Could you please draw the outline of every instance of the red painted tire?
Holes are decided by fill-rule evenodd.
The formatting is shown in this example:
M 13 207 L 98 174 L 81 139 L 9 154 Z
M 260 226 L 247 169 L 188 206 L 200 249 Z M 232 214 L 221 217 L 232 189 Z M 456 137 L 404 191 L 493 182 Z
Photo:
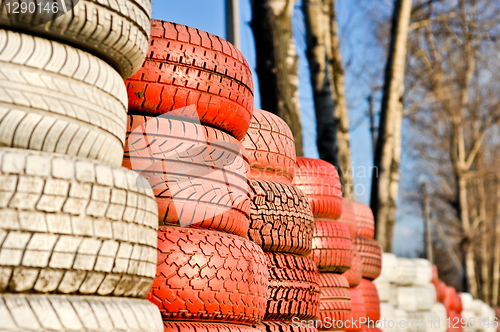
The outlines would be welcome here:
M 362 277 L 362 268 L 361 257 L 355 246 L 353 244 L 352 255 L 352 261 L 351 268 L 345 272 L 344 271 L 343 275 L 347 280 L 349 284 L 350 287 L 354 287 L 358 286 L 361 281 Z
M 456 311 L 456 301 L 457 303 L 456 299 L 458 296 L 454 287 L 450 286 L 446 286 L 446 287 L 442 289 L 442 302 L 448 312 L 452 311 Z
M 163 321 L 164 328 L 164 332 L 260 332 L 260 330 L 251 326 L 231 324 L 218 323 L 206 322 L 196 322 L 198 321 L 189 322 Z
M 314 224 L 314 220 L 309 202 L 306 196 L 297 188 L 290 184 L 261 180 L 250 180 L 250 186 L 251 190 L 250 227 L 248 233 L 249 239 L 253 241 L 263 248 L 264 251 L 269 251 L 291 253 L 307 256 L 311 252 Z
M 380 319 L 380 302 L 377 289 L 375 285 L 370 280 L 363 278 L 360 283 L 358 287 L 362 294 L 365 305 L 366 314 L 366 318 L 376 322 Z
M 320 306 L 319 319 L 321 323 L 318 327 L 319 330 L 331 330 L 340 329 L 351 316 L 351 294 L 347 280 L 342 275 L 331 273 L 319 273 L 320 297 Z M 341 321 L 343 325 L 339 325 Z
M 268 252 L 264 254 L 266 255 L 269 273 L 269 294 L 266 312 L 264 319 L 285 321 L 295 319 L 293 318 L 306 320 L 317 318 L 319 311 L 319 296 L 318 273 L 314 262 L 308 258 L 290 254 Z
M 314 327 L 307 326 L 309 322 L 302 322 L 298 321 L 297 323 L 292 322 L 270 321 L 263 321 L 255 326 L 261 332 L 317 332 L 318 330 Z
M 123 166 L 138 172 L 149 181 L 157 199 L 160 224 L 177 224 L 211 229 L 235 234 L 246 237 L 248 231 L 250 208 L 250 199 L 248 181 L 249 165 L 240 143 L 235 139 L 219 130 L 197 124 L 171 119 L 129 115 L 124 159 Z
M 348 227 L 351 237 L 351 238 L 354 242 L 355 237 L 357 236 L 358 228 L 356 216 L 354 211 L 352 203 L 350 200 L 343 198 L 342 201 L 342 214 L 338 220 L 339 222 L 344 224 Z
M 309 257 L 314 260 L 320 272 L 334 272 L 341 273 L 346 271 L 351 267 L 352 261 L 352 243 L 347 226 L 334 220 L 321 220 L 316 220 L 314 228 L 314 237 L 312 243 L 312 252 Z
M 455 310 L 457 313 L 461 313 L 463 310 L 463 305 L 462 300 L 459 294 L 456 294 L 455 301 L 455 307 L 454 305 Z
M 170 226 L 160 226 L 158 234 L 158 261 L 156 278 L 148 297 L 150 301 L 158 306 L 164 320 L 214 321 L 247 324 L 253 324 L 264 318 L 268 289 L 268 279 L 267 262 L 262 249 L 252 242 L 241 237 L 230 234 L 199 229 Z
M 228 132 L 239 140 L 243 139 L 249 126 L 253 109 L 253 87 L 251 71 L 241 52 L 228 42 L 216 36 L 200 30 L 178 24 L 156 20 L 152 20 L 150 45 L 146 60 L 139 71 L 125 81 L 127 86 L 129 99 L 129 112 L 140 114 L 157 115 L 172 112 L 173 115 L 184 118 L 198 120 L 203 124 Z
M 364 237 L 357 236 L 354 242 L 354 244 L 359 253 L 361 258 L 362 268 L 362 277 L 372 280 L 376 279 L 380 275 L 381 271 L 382 249 L 380 245 L 376 240 Z
M 242 142 L 247 152 L 251 169 L 250 176 L 253 179 L 266 180 L 287 183 L 291 184 L 295 173 L 296 159 L 296 154 L 293 135 L 288 125 L 280 118 L 272 113 L 257 109 L 254 109 L 250 126 Z
M 351 202 L 354 213 L 356 219 L 357 231 L 356 235 L 370 238 L 374 239 L 374 218 L 373 213 L 371 209 L 368 205 L 357 202 Z
M 316 218 L 321 218 L 338 219 L 342 213 L 342 189 L 338 173 L 335 167 L 331 164 L 323 160 L 300 157 L 297 157 L 297 165 L 293 184 L 300 188 L 309 198 L 312 207 L 313 213 Z
M 348 321 L 350 326 L 348 327 L 344 326 L 343 331 L 362 331 L 365 325 L 363 322 L 366 318 L 366 313 L 364 301 L 363 297 L 360 290 L 358 285 L 358 287 L 350 289 L 351 293 L 351 306 L 352 306 L 350 319 Z

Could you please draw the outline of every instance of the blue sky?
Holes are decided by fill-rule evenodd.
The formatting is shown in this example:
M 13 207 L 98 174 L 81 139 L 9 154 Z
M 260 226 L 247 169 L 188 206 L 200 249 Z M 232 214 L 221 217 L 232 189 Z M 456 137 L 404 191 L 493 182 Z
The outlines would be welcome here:
M 363 7 L 363 0 L 337 0 L 338 19 L 340 29 L 343 60 L 347 68 L 346 89 L 350 111 L 352 160 L 355 189 L 355 200 L 365 203 L 369 203 L 371 180 L 370 170 L 373 164 L 372 142 L 369 127 L 367 98 L 372 86 L 380 83 L 373 79 L 373 73 L 382 72 L 385 64 L 383 52 L 375 41 L 372 22 L 365 16 L 370 9 Z M 153 0 L 153 18 L 170 21 L 191 26 L 225 38 L 225 23 L 224 0 Z M 297 1 L 294 16 L 294 28 L 299 58 L 300 97 L 305 156 L 317 158 L 315 119 L 312 92 L 309 79 L 309 71 L 305 54 L 305 45 L 303 16 L 300 9 L 301 1 Z M 260 102 L 257 76 L 255 72 L 255 54 L 253 34 L 249 24 L 251 17 L 250 0 L 240 0 L 241 40 L 241 50 L 252 69 L 254 83 L 255 107 L 259 108 Z M 405 217 L 396 227 L 395 248 L 396 253 L 402 255 L 410 254 L 421 242 L 414 237 L 421 237 L 421 223 L 412 218 Z M 381 102 L 377 99 L 377 109 Z

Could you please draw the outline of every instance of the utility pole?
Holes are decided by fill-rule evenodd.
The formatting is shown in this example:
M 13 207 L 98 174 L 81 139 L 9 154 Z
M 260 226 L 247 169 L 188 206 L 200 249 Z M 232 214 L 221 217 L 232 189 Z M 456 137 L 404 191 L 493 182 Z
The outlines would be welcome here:
M 239 0 L 225 0 L 226 24 L 226 39 L 234 45 L 238 49 L 240 49 L 240 35 L 239 4 Z

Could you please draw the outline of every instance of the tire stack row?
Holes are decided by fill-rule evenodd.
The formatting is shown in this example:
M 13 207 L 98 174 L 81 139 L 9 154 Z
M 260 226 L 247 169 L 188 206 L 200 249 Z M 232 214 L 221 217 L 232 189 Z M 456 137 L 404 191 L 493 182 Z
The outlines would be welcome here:
M 357 226 L 356 236 L 354 242 L 355 249 L 360 258 L 361 272 L 362 278 L 360 284 L 356 287 L 362 295 L 365 306 L 367 324 L 366 324 L 362 331 L 370 331 L 375 332 L 382 331 L 374 325 L 380 320 L 380 298 L 378 290 L 373 282 L 381 274 L 382 260 L 382 249 L 380 245 L 374 238 L 374 219 L 372 211 L 369 206 L 360 203 L 352 202 Z M 345 273 L 348 275 L 353 271 L 353 268 Z
M 137 185 L 142 182 L 133 171 L 121 167 L 126 128 L 127 94 L 123 80 L 138 70 L 146 54 L 149 36 L 151 5 L 149 0 L 137 1 L 122 0 L 118 6 L 101 1 L 82 0 L 71 2 L 73 6 L 66 15 L 55 14 L 61 2 L 47 2 L 50 14 L 39 8 L 12 13 L 8 12 L 15 3 L 0 2 L 0 331 L 162 331 L 161 317 L 157 308 L 145 299 L 154 279 L 156 264 L 156 235 L 158 227 L 158 211 L 151 187 Z
M 463 325 L 463 332 L 469 332 L 475 331 L 494 332 L 498 330 L 498 319 L 494 309 L 479 299 L 474 299 L 470 293 L 459 293 L 460 301 L 457 305 L 461 304 L 462 308 L 460 314 L 464 321 L 469 322 Z
M 463 307 L 462 302 L 462 297 L 456 292 L 455 288 L 446 285 L 443 281 L 439 280 L 438 274 L 436 266 L 432 266 L 433 272 L 432 280 L 431 281 L 436 290 L 436 300 L 443 306 L 443 310 L 447 317 L 440 319 L 447 321 L 444 328 L 448 331 L 472 331 L 467 324 L 462 324 L 463 321 L 462 316 Z M 475 328 L 471 329 L 475 331 Z
M 242 332 L 259 331 L 252 326 L 261 321 L 265 314 L 268 289 L 268 277 L 267 260 L 261 248 L 247 238 L 250 216 L 249 160 L 240 140 L 245 137 L 253 112 L 253 92 L 251 73 L 246 61 L 238 50 L 228 42 L 216 36 L 190 27 L 152 19 L 150 44 L 146 60 L 140 70 L 126 81 L 129 98 L 127 133 L 123 165 L 140 173 L 152 187 L 158 206 L 159 221 L 156 277 L 147 298 L 160 309 L 165 331 Z
M 319 296 L 318 275 L 314 261 L 307 257 L 311 251 L 314 222 L 312 211 L 308 199 L 301 190 L 292 184 L 295 173 L 296 156 L 294 140 L 290 129 L 282 119 L 268 112 L 255 109 L 252 118 L 249 131 L 242 142 L 248 156 L 250 165 L 250 189 L 251 193 L 249 239 L 255 242 L 264 250 L 269 274 L 269 284 L 267 304 L 263 321 L 255 326 L 265 332 L 318 331 L 313 327 L 309 327 L 305 322 L 316 319 L 318 315 Z
M 447 321 L 449 314 L 446 305 L 439 303 L 440 297 L 435 284 L 437 277 L 437 271 L 427 259 L 417 259 L 397 258 L 394 254 L 384 253 L 382 274 L 375 282 L 384 303 L 381 306 L 381 318 L 394 322 L 393 326 L 386 328 L 387 331 L 422 331 L 445 332 L 448 326 Z
M 379 310 L 379 302 L 377 292 L 370 280 L 376 278 L 380 272 L 381 264 L 381 247 L 373 238 L 374 234 L 374 223 L 372 211 L 368 206 L 343 199 L 339 177 L 336 168 L 332 165 L 324 161 L 306 158 L 297 158 L 297 171 L 293 183 L 307 194 L 311 203 L 315 220 L 312 257 L 320 272 L 321 299 L 320 304 L 320 328 L 342 330 L 348 331 L 379 330 L 373 327 L 364 327 L 363 319 L 369 318 L 374 321 L 378 320 Z

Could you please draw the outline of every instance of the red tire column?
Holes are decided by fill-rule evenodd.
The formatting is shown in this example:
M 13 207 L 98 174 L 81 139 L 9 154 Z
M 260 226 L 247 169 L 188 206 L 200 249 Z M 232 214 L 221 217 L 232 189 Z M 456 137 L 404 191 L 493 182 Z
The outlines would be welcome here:
M 253 91 L 251 72 L 241 52 L 228 42 L 212 34 L 179 24 L 153 20 L 151 26 L 151 37 L 148 55 L 141 69 L 126 81 L 129 99 L 129 112 L 125 153 L 123 165 L 143 175 L 154 190 L 159 210 L 158 253 L 156 277 L 148 299 L 160 308 L 165 331 L 178 332 L 259 332 L 251 325 L 258 324 L 265 315 L 269 280 L 266 257 L 259 246 L 247 239 L 250 213 L 249 161 L 240 140 L 246 135 L 253 112 Z
M 275 332 L 302 331 L 317 331 L 316 327 L 306 324 L 311 320 L 317 320 L 319 305 L 319 296 L 318 273 L 315 262 L 307 256 L 311 253 L 314 227 L 314 218 L 308 198 L 299 188 L 291 184 L 294 177 L 296 158 L 293 138 L 290 129 L 282 119 L 266 111 L 254 110 L 250 128 L 242 143 L 249 158 L 251 182 L 250 180 L 251 193 L 249 238 L 261 246 L 265 252 L 269 273 L 269 292 L 264 320 L 255 326 L 263 331 Z

